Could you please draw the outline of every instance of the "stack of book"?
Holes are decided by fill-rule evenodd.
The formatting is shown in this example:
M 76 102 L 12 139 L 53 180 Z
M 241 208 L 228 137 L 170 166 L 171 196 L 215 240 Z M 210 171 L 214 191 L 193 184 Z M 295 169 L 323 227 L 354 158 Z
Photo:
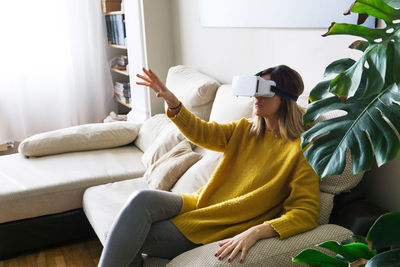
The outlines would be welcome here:
M 114 98 L 115 98 L 124 103 L 129 104 L 130 102 L 131 95 L 130 88 L 130 83 L 128 82 L 115 82 L 114 87 Z
M 107 31 L 107 35 L 108 43 L 117 45 L 126 46 L 126 35 L 125 22 L 125 18 L 124 14 L 118 14 L 114 15 L 107 15 L 105 16 Z

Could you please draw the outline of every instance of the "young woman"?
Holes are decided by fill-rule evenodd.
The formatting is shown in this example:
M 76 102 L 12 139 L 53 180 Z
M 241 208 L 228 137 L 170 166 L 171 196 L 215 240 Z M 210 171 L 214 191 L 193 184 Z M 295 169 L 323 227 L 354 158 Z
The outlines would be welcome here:
M 141 266 L 141 252 L 153 256 L 171 258 L 198 246 L 219 240 L 228 239 L 219 244 L 220 248 L 216 251 L 215 256 L 222 260 L 226 258 L 229 263 L 240 253 L 238 261 L 243 262 L 248 251 L 258 240 L 277 236 L 281 239 L 309 230 L 316 226 L 316 222 L 319 215 L 319 178 L 306 161 L 300 148 L 300 135 L 305 129 L 301 119 L 302 111 L 293 100 L 277 93 L 272 97 L 255 97 L 254 102 L 255 117 L 251 120 L 244 118 L 235 122 L 224 124 L 202 121 L 190 112 L 151 70 L 142 69 L 146 75 L 136 75 L 144 81 L 136 83 L 152 88 L 168 105 L 167 115 L 187 138 L 197 145 L 224 153 L 221 161 L 207 184 L 193 194 L 176 194 L 169 192 L 154 190 L 141 190 L 133 194 L 112 226 L 98 266 Z M 298 96 L 303 92 L 303 83 L 299 73 L 286 66 L 282 65 L 277 67 L 267 69 L 257 74 L 265 79 L 275 81 L 278 87 L 290 91 Z

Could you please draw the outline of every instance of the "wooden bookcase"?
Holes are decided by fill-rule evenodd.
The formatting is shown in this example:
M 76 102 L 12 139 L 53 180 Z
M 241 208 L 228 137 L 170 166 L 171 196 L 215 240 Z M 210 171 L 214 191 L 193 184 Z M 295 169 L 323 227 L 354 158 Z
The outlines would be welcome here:
M 115 61 L 118 57 L 127 58 L 128 54 L 125 35 L 126 31 L 126 27 L 124 21 L 125 12 L 124 5 L 122 0 L 101 0 L 102 11 L 106 22 L 106 27 L 107 41 L 109 49 L 114 50 L 110 53 Z M 118 91 L 117 86 L 115 86 L 116 81 L 122 84 L 130 83 L 130 79 L 128 71 L 124 66 L 117 66 L 116 63 L 110 60 L 110 69 L 113 82 L 113 99 L 124 108 L 118 107 L 118 113 L 126 113 L 130 111 L 131 107 L 130 100 L 132 98 L 125 98 L 126 94 L 122 91 Z M 115 94 L 121 95 L 119 97 Z
M 150 68 L 157 73 L 160 79 L 165 81 L 169 67 L 174 65 L 171 1 L 167 0 L 101 0 L 104 15 L 125 15 L 126 46 L 122 46 L 117 44 L 107 44 L 110 59 L 116 55 L 127 55 L 129 65 L 128 70 L 121 70 L 111 67 L 109 68 L 114 81 L 125 81 L 130 82 L 130 86 L 131 96 L 129 104 L 123 103 L 116 100 L 119 106 L 123 105 L 130 110 L 134 121 L 141 122 L 158 113 L 164 113 L 164 105 L 163 101 L 155 96 L 151 89 L 136 85 L 136 74 L 142 73 L 142 67 Z

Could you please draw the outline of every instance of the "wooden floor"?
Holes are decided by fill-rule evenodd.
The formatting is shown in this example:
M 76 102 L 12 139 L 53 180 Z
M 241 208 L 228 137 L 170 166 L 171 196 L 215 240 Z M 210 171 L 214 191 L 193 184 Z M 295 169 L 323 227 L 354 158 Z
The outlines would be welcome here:
M 96 267 L 99 261 L 102 249 L 102 245 L 98 239 L 75 243 L 62 246 L 45 250 L 38 251 L 21 255 L 15 258 L 9 259 L 4 261 L 0 261 L 0 267 Z

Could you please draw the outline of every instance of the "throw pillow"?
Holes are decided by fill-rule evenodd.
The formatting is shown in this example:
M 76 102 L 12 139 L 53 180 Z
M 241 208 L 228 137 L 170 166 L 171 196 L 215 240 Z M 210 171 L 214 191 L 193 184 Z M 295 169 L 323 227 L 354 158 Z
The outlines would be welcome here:
M 124 122 L 97 123 L 80 125 L 37 134 L 23 140 L 19 146 L 18 151 L 25 156 L 41 156 L 69 152 L 78 151 L 99 149 L 115 147 L 128 144 L 134 141 L 137 136 L 141 125 L 135 123 L 122 121 Z
M 164 155 L 147 169 L 144 176 L 150 188 L 162 190 L 169 190 L 186 170 L 196 162 L 201 159 L 202 155 L 198 153 L 193 152 L 189 141 L 185 140 L 181 142 L 170 151 Z
M 138 148 L 144 152 L 148 149 L 154 141 L 160 134 L 166 126 L 172 123 L 165 114 L 157 114 L 143 122 L 137 137 L 134 143 Z
M 186 171 L 182 176 L 171 189 L 171 192 L 182 193 L 189 193 L 196 192 L 200 188 L 207 183 L 220 161 L 223 153 L 219 152 L 211 151 L 207 151 L 203 157 Z
M 151 166 L 154 163 L 162 156 L 169 151 L 183 140 L 186 139 L 172 122 L 164 127 L 161 133 L 159 133 L 157 137 L 153 140 L 152 144 L 145 150 L 141 158 L 143 165 L 147 168 Z

